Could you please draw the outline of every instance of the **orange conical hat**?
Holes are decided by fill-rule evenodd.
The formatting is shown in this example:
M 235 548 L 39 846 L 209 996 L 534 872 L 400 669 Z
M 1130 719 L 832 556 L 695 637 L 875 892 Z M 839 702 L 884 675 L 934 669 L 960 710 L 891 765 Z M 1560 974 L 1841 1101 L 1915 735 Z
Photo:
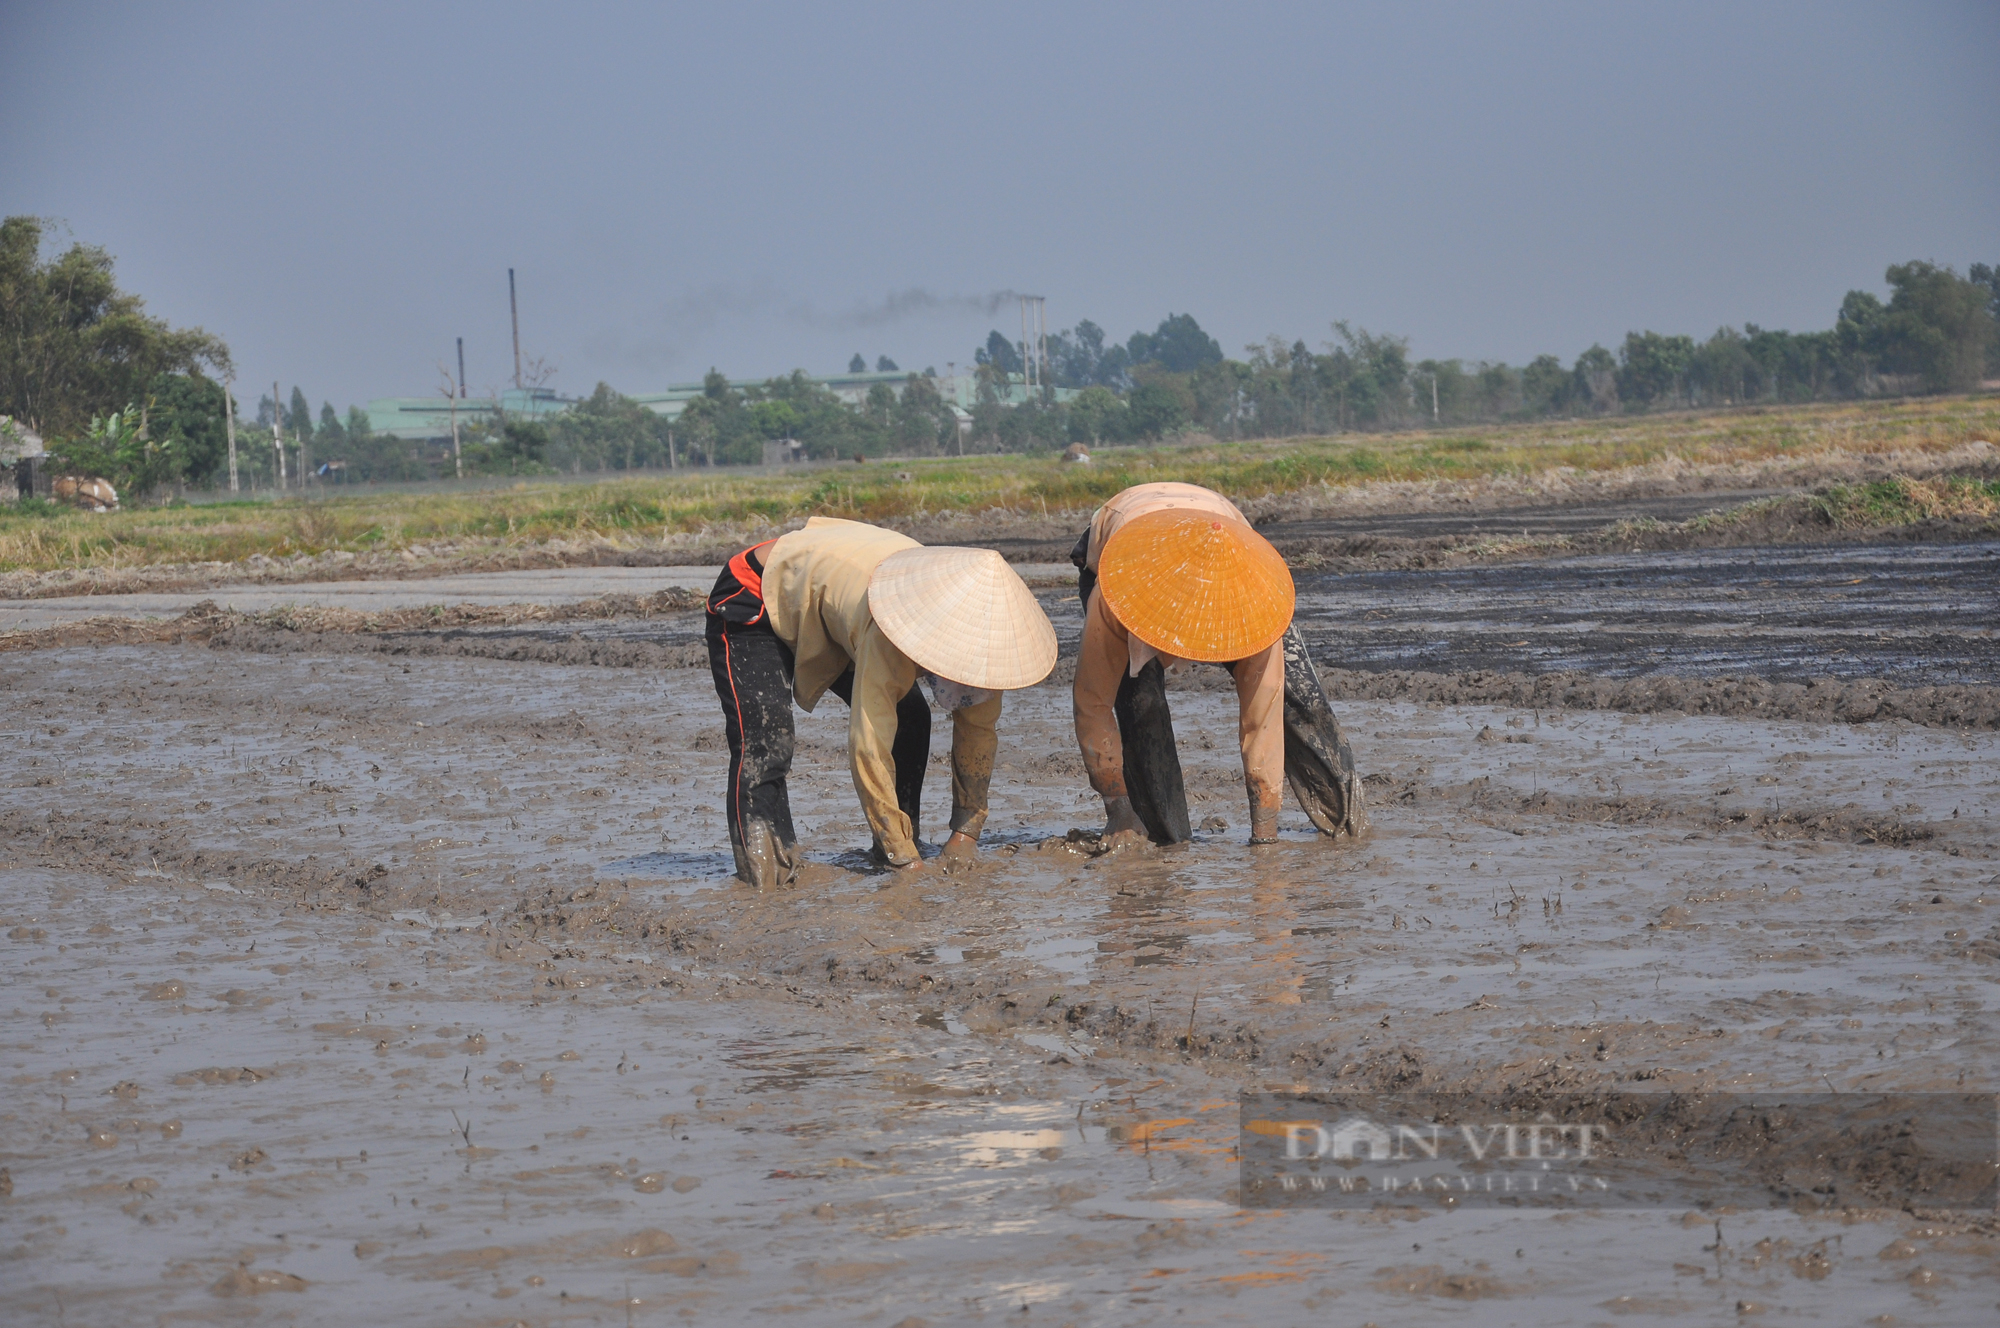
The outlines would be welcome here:
M 1124 522 L 1108 540 L 1098 560 L 1099 588 L 1111 613 L 1134 635 L 1163 653 L 1200 662 L 1233 662 L 1258 653 L 1276 641 L 1291 623 L 1295 601 L 1294 583 L 1283 559 L 1270 543 L 1244 523 L 1212 513 L 1182 508 L 1152 511 Z

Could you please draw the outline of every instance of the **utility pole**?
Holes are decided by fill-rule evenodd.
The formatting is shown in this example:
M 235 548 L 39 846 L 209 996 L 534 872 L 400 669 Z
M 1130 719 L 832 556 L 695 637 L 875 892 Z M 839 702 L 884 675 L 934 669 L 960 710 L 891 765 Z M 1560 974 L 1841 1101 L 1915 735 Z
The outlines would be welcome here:
M 1438 421 L 1439 417 L 1437 377 L 1434 370 L 1431 374 L 1431 385 L 1433 401 L 1433 419 L 1435 425 Z
M 462 400 L 466 395 L 463 344 L 463 337 L 457 337 L 458 397 Z
M 229 488 L 232 493 L 239 492 L 238 461 L 233 414 L 233 378 L 225 381 L 225 412 L 227 436 L 229 476 Z
M 1022 327 L 1021 350 L 1023 362 L 1024 393 L 1031 397 L 1037 389 L 1046 388 L 1047 366 L 1045 296 L 1019 295 L 1018 299 L 1020 306 Z
M 1046 312 L 1046 297 L 1036 296 L 1036 303 L 1038 329 L 1037 336 L 1038 382 L 1047 391 L 1048 367 Z
M 308 406 L 308 417 L 303 424 L 304 431 L 296 436 L 299 466 L 298 477 L 300 482 L 299 486 L 302 494 L 306 488 L 311 477 L 308 446 L 311 426 Z
M 669 447 L 670 470 L 677 470 L 677 460 L 675 452 L 675 442 L 673 429 L 670 425 L 667 431 L 667 435 Z
M 280 394 L 280 384 L 274 380 L 272 397 L 273 403 L 273 416 L 272 423 L 274 451 L 276 455 L 276 487 L 279 492 L 286 490 L 286 459 L 281 427 L 283 411 Z
M 1031 352 L 1028 334 L 1029 320 L 1029 296 L 1019 296 L 1019 303 L 1021 322 L 1021 338 L 1020 342 L 1023 373 L 1024 398 L 1030 393 L 1033 385 Z
M 508 272 L 509 278 L 510 310 L 512 325 L 514 372 L 514 385 L 517 390 L 522 389 L 522 380 L 518 316 L 514 269 L 510 268 Z
M 463 479 L 463 472 L 459 428 L 457 420 L 457 405 L 462 385 L 455 385 L 449 369 L 441 363 L 439 367 L 444 395 L 447 399 L 453 450 L 455 478 Z

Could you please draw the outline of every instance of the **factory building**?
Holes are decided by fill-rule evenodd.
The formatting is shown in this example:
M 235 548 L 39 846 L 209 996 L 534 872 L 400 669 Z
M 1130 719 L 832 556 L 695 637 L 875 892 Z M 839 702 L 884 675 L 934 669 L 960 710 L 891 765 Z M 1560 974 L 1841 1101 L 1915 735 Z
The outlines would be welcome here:
M 452 403 L 442 396 L 407 398 L 382 398 L 369 401 L 367 411 L 371 431 L 411 441 L 449 438 Z M 546 388 L 504 390 L 497 398 L 464 398 L 456 402 L 461 428 L 471 420 L 490 416 L 496 409 L 508 416 L 533 418 L 557 415 L 571 408 L 577 401 Z M 910 375 L 903 372 L 865 372 L 822 376 L 809 379 L 851 406 L 861 406 L 874 386 L 881 383 L 900 393 Z M 700 381 L 670 385 L 662 392 L 630 394 L 639 405 L 671 418 L 678 417 L 688 403 L 704 394 Z M 979 380 L 968 370 L 933 379 L 944 403 L 964 415 L 979 401 Z M 1003 406 L 1023 405 L 1040 392 L 1014 374 L 998 397 Z M 763 387 L 768 378 L 730 380 L 730 388 L 740 392 Z M 1072 389 L 1052 389 L 1056 400 L 1067 400 L 1076 394 Z

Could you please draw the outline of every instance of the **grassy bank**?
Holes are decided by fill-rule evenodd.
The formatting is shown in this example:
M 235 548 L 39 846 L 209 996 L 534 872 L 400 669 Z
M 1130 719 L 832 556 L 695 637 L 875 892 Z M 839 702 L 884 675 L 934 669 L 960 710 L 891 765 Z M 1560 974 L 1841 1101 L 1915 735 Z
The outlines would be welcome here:
M 1022 455 L 875 462 L 802 472 L 722 474 L 705 471 L 587 483 L 540 479 L 497 490 L 377 494 L 147 508 L 104 514 L 27 515 L 0 506 L 0 571 L 106 570 L 342 551 L 360 554 L 467 541 L 528 544 L 602 537 L 622 541 L 822 514 L 881 520 L 994 509 L 1027 513 L 1087 509 L 1130 484 L 1158 479 L 1188 480 L 1243 498 L 1376 481 L 1473 479 L 1609 471 L 1672 460 L 1695 464 L 1738 463 L 1819 452 L 1944 451 L 1976 439 L 2000 440 L 2000 398 L 1985 396 L 1882 403 L 1807 406 L 1386 435 L 1105 449 L 1090 467 Z

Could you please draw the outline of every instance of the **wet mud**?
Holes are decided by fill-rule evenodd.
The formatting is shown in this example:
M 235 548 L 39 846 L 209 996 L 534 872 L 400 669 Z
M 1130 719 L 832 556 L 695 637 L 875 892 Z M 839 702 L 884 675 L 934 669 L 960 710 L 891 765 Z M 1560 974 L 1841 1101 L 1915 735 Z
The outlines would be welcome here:
M 1940 728 L 2000 727 L 2000 541 L 1956 544 L 1869 545 L 1846 549 L 1761 548 L 1727 553 L 1626 554 L 1458 569 L 1299 574 L 1298 622 L 1331 696 L 1341 699 L 1864 722 L 1893 718 Z M 203 643 L 216 650 L 307 656 L 451 657 L 658 670 L 706 668 L 707 658 L 693 597 L 667 591 L 653 597 L 609 596 L 570 606 L 360 615 L 333 612 L 229 614 L 205 608 L 160 624 L 102 623 L 15 634 L 17 648 L 149 642 Z M 1059 579 L 1037 590 L 1066 652 L 1047 686 L 1066 687 L 1082 620 L 1074 589 Z M 1227 687 L 1221 672 L 1198 669 L 1172 683 L 1177 689 Z
M 1901 685 L 1990 685 L 2000 677 L 2000 540 L 1959 544 L 1868 545 L 1847 549 L 1768 547 L 1730 551 L 1592 556 L 1464 569 L 1299 577 L 1302 627 L 1322 662 L 1351 669 L 1420 668 L 1546 673 L 1569 671 L 1619 679 L 1659 674 L 1694 678 L 1745 675 L 1781 680 L 1883 678 Z
M 1061 687 L 1009 698 L 984 853 L 967 871 L 874 872 L 844 761 L 844 708 L 800 717 L 793 795 L 806 863 L 796 889 L 764 895 L 735 886 L 718 797 L 726 756 L 709 681 L 698 670 L 256 648 L 251 642 L 43 649 L 0 656 L 7 761 L 0 824 L 0 978 L 6 1004 L 0 1258 L 18 1321 L 75 1324 L 254 1317 L 313 1323 L 978 1322 L 1378 1322 L 1732 1320 L 1755 1309 L 1809 1321 L 1989 1322 L 2000 1264 L 1992 1216 L 1890 1211 L 1552 1214 L 1403 1207 L 1340 1215 L 1237 1208 L 1235 1093 L 1283 1087 L 1987 1089 L 2000 1058 L 2000 736 L 1981 728 L 1364 698 L 1328 687 L 1366 779 L 1371 833 L 1329 842 L 1288 806 L 1278 844 L 1252 849 L 1229 694 L 1190 686 L 1174 694 L 1194 841 L 1101 856 Z M 933 796 L 924 838 L 942 839 L 943 798 Z

